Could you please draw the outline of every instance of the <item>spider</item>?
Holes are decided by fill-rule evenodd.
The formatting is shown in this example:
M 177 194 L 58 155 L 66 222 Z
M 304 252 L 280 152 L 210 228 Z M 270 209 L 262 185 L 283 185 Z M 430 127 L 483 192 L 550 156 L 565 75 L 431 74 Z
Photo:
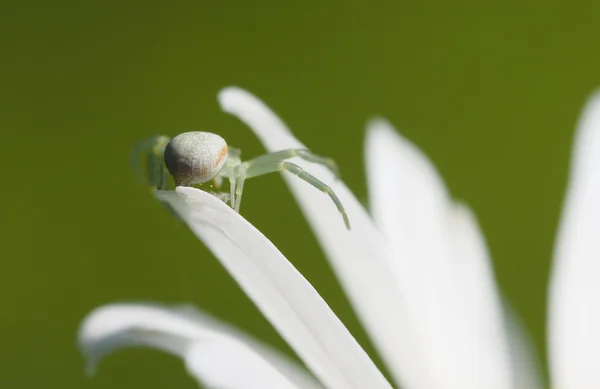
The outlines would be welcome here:
M 213 180 L 214 186 L 219 191 L 223 178 L 228 178 L 230 185 L 230 192 L 210 192 L 225 202 L 229 202 L 232 209 L 239 212 L 245 180 L 270 173 L 286 171 L 298 177 L 329 196 L 342 216 L 346 227 L 350 229 L 348 217 L 339 199 L 330 187 L 295 164 L 286 160 L 293 157 L 298 157 L 310 162 L 326 166 L 339 179 L 337 164 L 332 159 L 316 155 L 306 149 L 289 149 L 268 153 L 246 161 L 241 160 L 241 150 L 229 147 L 221 136 L 208 132 L 194 131 L 180 134 L 171 139 L 166 136 L 155 136 L 138 143 L 134 149 L 133 158 L 134 167 L 140 175 L 140 155 L 146 158 L 148 183 L 153 190 L 169 189 L 169 173 L 173 178 L 176 186 L 187 186 L 200 185 Z

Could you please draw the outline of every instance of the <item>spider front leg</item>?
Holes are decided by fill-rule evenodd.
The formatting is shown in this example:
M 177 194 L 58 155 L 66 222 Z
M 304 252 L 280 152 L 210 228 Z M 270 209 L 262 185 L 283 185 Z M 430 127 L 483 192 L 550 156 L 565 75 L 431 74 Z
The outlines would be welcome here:
M 344 208 L 336 194 L 333 192 L 332 188 L 305 171 L 299 166 L 290 162 L 280 160 L 274 161 L 269 161 L 271 156 L 277 153 L 273 153 L 253 159 L 242 164 L 246 179 L 267 174 L 269 173 L 286 171 L 297 176 L 319 190 L 327 194 L 335 204 L 338 210 L 342 215 L 346 228 L 350 229 L 349 220 Z M 240 191 L 240 199 L 241 197 L 241 189 Z
M 235 202 L 231 204 L 233 208 L 238 212 L 241 204 L 241 201 L 244 184 L 247 177 L 247 172 L 246 167 L 243 163 L 235 167 L 234 173 L 236 182 L 235 193 Z
M 237 194 L 238 192 L 241 199 L 241 191 L 243 187 L 243 182 L 245 177 L 243 174 L 239 174 L 238 171 L 242 164 L 241 161 L 241 151 L 235 148 L 229 147 L 227 160 L 222 168 L 213 180 L 216 188 L 220 190 L 223 178 L 228 178 L 230 186 L 230 191 L 229 195 L 222 198 L 227 198 L 231 207 L 239 213 L 239 200 L 237 200 Z M 239 185 L 242 188 L 237 189 Z M 241 186 L 239 181 L 241 178 Z
M 336 162 L 331 158 L 319 156 L 306 149 L 287 149 L 274 152 L 271 152 L 255 158 L 245 163 L 251 165 L 268 163 L 273 162 L 279 162 L 294 157 L 298 157 L 307 161 L 325 166 L 334 173 L 336 179 L 340 179 L 339 169 Z
M 169 142 L 171 138 L 164 136 L 155 136 L 139 142 L 135 145 L 131 155 L 131 163 L 134 169 L 136 175 L 140 180 L 144 181 L 144 164 L 145 166 L 145 181 L 152 191 L 164 189 L 168 189 L 170 182 L 170 175 L 165 166 L 164 161 L 164 151 L 166 146 Z

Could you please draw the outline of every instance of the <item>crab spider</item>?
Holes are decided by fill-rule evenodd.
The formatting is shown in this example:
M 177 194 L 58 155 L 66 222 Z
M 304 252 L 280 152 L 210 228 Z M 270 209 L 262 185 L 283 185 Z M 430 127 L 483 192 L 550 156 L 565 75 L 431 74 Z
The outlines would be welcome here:
M 223 138 L 214 133 L 193 131 L 180 134 L 171 139 L 165 136 L 156 136 L 141 142 L 135 147 L 133 157 L 134 168 L 141 175 L 140 154 L 144 154 L 146 158 L 147 181 L 152 189 L 165 189 L 169 187 L 169 173 L 173 178 L 176 186 L 190 186 L 207 183 L 212 180 L 217 190 L 221 188 L 222 178 L 228 178 L 230 185 L 230 193 L 218 192 L 212 193 L 229 204 L 235 211 L 239 212 L 245 180 L 270 173 L 286 171 L 298 177 L 329 196 L 335 204 L 342 216 L 346 227 L 350 228 L 347 215 L 339 199 L 330 187 L 295 164 L 286 160 L 293 157 L 298 157 L 310 162 L 324 165 L 339 177 L 337 165 L 332 159 L 319 156 L 306 149 L 289 149 L 268 153 L 246 161 L 241 160 L 241 150 L 229 147 Z

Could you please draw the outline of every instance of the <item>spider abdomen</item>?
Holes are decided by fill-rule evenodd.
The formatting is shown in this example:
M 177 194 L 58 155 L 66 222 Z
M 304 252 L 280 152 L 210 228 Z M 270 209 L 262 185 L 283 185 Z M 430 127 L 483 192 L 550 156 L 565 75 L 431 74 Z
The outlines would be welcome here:
M 165 164 L 169 172 L 173 177 L 177 186 L 184 186 L 204 183 L 214 178 L 218 173 L 226 162 L 228 154 L 228 148 L 224 139 L 217 134 L 206 132 L 195 131 L 180 134 L 174 137 L 165 148 L 164 155 Z

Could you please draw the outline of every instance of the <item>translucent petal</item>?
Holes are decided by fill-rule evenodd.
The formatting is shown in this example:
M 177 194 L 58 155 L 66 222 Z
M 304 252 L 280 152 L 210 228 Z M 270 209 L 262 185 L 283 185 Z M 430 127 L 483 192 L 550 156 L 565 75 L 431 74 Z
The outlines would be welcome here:
M 433 381 L 424 387 L 475 389 L 484 387 L 501 389 L 510 388 L 512 384 L 506 336 L 504 332 L 502 313 L 485 242 L 475 219 L 465 206 L 456 205 L 450 198 L 443 181 L 430 161 L 416 146 L 399 136 L 391 125 L 379 118 L 369 124 L 366 144 L 367 168 L 371 208 L 375 222 L 388 239 L 394 254 L 392 262 L 396 275 L 405 295 L 414 334 L 423 350 L 421 362 Z
M 389 384 L 355 340 L 315 290 L 267 238 L 230 207 L 210 194 L 194 188 L 179 187 L 176 192 L 157 192 L 157 197 L 169 204 L 214 254 L 280 334 L 290 345 L 307 366 L 327 388 L 390 388 Z
M 410 388 L 430 388 L 428 374 L 422 372 L 415 364 L 421 351 L 414 343 L 407 328 L 406 312 L 403 308 L 403 297 L 389 261 L 390 252 L 388 243 L 376 228 L 366 211 L 350 190 L 340 181 L 335 181 L 331 173 L 324 168 L 301 160 L 293 161 L 332 187 L 346 209 L 350 220 L 351 230 L 347 230 L 340 215 L 328 197 L 295 177 L 285 174 L 283 176 L 315 233 L 355 310 L 396 380 Z M 235 87 L 230 87 L 220 91 L 219 100 L 223 110 L 236 116 L 250 127 L 268 151 L 306 147 L 293 136 L 285 125 L 264 103 L 248 92 Z M 415 382 L 421 382 L 419 386 L 409 386 Z
M 552 386 L 558 388 L 579 389 L 600 388 L 600 372 L 598 368 L 598 350 L 600 350 L 600 137 L 600 91 L 592 96 L 583 112 L 579 122 L 574 144 L 568 188 L 556 243 L 551 281 L 549 308 L 549 345 Z
M 89 372 L 92 372 L 97 362 L 103 357 L 119 349 L 136 346 L 154 347 L 181 357 L 185 360 L 190 373 L 201 382 L 220 388 L 249 388 L 247 387 L 316 389 L 320 387 L 312 380 L 303 369 L 287 359 L 287 358 L 248 336 L 201 313 L 148 304 L 112 304 L 98 308 L 87 316 L 80 327 L 79 336 L 79 345 L 87 360 Z M 212 365 L 225 357 L 232 361 L 220 370 Z M 244 379 L 248 385 L 242 386 L 237 384 L 239 379 Z

